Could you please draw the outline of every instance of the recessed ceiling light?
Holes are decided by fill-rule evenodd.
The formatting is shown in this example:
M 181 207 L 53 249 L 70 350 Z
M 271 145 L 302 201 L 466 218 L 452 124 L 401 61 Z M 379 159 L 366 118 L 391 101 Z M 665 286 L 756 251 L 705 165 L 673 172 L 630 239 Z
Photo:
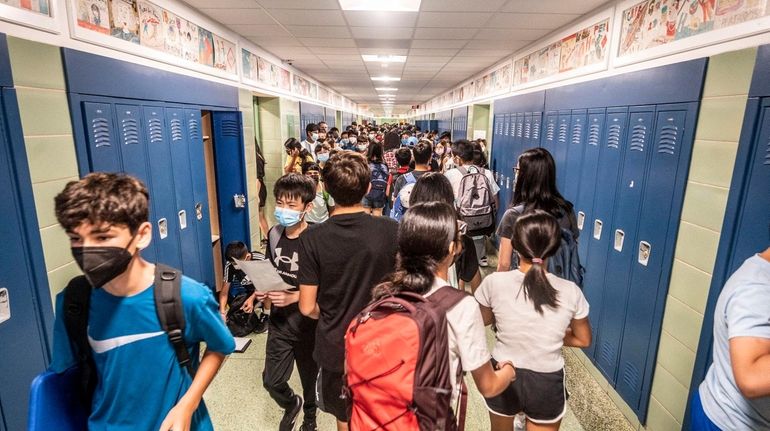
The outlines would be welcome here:
M 362 55 L 363 60 L 366 62 L 396 63 L 405 63 L 407 59 L 407 56 L 397 55 Z
M 390 82 L 393 81 L 400 81 L 401 79 L 402 78 L 398 77 L 380 76 L 378 77 L 371 77 L 371 80 L 374 81 Z
M 386 92 L 389 91 L 398 91 L 398 88 L 392 87 L 376 87 L 375 90 L 380 91 Z
M 390 0 L 386 1 L 380 0 L 338 0 L 342 10 L 371 11 L 391 11 L 414 12 L 419 11 L 421 0 Z

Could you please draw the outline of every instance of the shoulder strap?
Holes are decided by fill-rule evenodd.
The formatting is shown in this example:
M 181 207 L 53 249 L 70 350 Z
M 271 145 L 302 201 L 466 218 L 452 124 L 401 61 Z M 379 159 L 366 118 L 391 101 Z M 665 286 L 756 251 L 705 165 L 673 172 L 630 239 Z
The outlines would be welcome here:
M 457 168 L 460 173 L 464 176 L 468 174 L 468 169 L 463 166 L 458 166 Z
M 88 335 L 87 331 L 92 287 L 85 277 L 81 275 L 70 280 L 64 291 L 63 304 L 64 323 L 73 353 L 79 367 L 82 399 L 90 406 L 90 401 L 97 382 L 96 370 L 88 340 Z
M 412 172 L 409 172 L 405 174 L 405 177 L 407 184 L 411 184 L 416 183 L 417 179 L 416 178 L 413 174 Z
M 431 302 L 436 304 L 441 308 L 446 311 L 458 304 L 461 300 L 469 296 L 467 292 L 448 286 L 444 286 L 426 298 Z
M 194 376 L 191 358 L 184 339 L 185 320 L 181 294 L 181 272 L 175 269 L 162 264 L 156 264 L 155 275 L 154 295 L 156 311 L 162 328 L 167 334 L 175 353 L 180 366 L 185 367 L 190 375 Z
M 268 233 L 268 243 L 270 247 L 271 256 L 274 258 L 276 254 L 276 250 L 277 244 L 285 231 L 285 227 L 283 225 L 277 224 L 270 229 Z

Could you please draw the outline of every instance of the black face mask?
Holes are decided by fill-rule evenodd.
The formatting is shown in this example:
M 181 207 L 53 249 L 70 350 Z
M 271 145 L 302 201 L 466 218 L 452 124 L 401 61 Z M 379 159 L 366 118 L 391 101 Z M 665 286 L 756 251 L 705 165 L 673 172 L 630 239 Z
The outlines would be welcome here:
M 74 258 L 78 265 L 85 275 L 92 287 L 99 288 L 119 275 L 126 271 L 133 257 L 131 253 L 128 252 L 128 248 L 134 239 L 133 236 L 131 240 L 125 248 L 115 247 L 72 247 L 71 250 Z

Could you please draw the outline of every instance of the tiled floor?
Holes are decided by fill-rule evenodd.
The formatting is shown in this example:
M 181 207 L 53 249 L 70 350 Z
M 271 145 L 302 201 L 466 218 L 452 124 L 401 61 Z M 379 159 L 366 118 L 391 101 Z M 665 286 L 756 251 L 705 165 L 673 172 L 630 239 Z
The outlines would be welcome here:
M 273 401 L 262 387 L 261 374 L 264 366 L 266 334 L 250 336 L 253 340 L 247 352 L 231 355 L 204 397 L 217 430 L 234 431 L 276 431 L 283 412 Z M 594 379 L 571 349 L 565 349 L 567 385 L 570 396 L 568 410 L 560 429 L 567 431 L 602 431 L 606 430 L 619 431 L 633 430 L 623 415 L 615 406 L 607 394 Z M 489 419 L 484 403 L 473 383 L 473 379 L 468 376 L 465 381 L 469 384 L 469 396 L 466 431 L 480 431 L 489 429 Z M 333 417 L 319 412 L 318 421 L 319 431 L 332 431 L 336 429 Z M 290 383 L 294 390 L 301 393 L 298 375 L 295 371 Z M 496 265 L 496 259 L 490 255 L 490 267 L 482 272 L 489 273 Z M 493 333 L 488 331 L 488 341 L 491 347 L 493 340 Z

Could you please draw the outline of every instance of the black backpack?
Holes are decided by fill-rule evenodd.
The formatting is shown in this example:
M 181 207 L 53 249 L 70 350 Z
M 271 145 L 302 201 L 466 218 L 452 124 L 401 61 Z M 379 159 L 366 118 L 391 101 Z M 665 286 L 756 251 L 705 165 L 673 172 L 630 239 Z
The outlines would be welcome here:
M 389 172 L 386 165 L 379 163 L 370 163 L 369 165 L 371 173 L 371 181 L 370 179 L 371 188 L 366 197 L 371 201 L 381 201 L 385 200 L 386 196 L 387 183 L 389 175 Z
M 64 323 L 80 375 L 82 400 L 90 411 L 91 401 L 97 381 L 97 375 L 91 349 L 88 340 L 87 326 L 91 295 L 93 288 L 83 275 L 71 279 L 64 291 L 63 303 Z M 162 329 L 167 333 L 169 340 L 173 347 L 180 366 L 186 368 L 190 375 L 194 376 L 191 356 L 184 340 L 185 319 L 181 296 L 181 272 L 165 265 L 156 264 L 155 272 L 154 295 L 156 310 Z

